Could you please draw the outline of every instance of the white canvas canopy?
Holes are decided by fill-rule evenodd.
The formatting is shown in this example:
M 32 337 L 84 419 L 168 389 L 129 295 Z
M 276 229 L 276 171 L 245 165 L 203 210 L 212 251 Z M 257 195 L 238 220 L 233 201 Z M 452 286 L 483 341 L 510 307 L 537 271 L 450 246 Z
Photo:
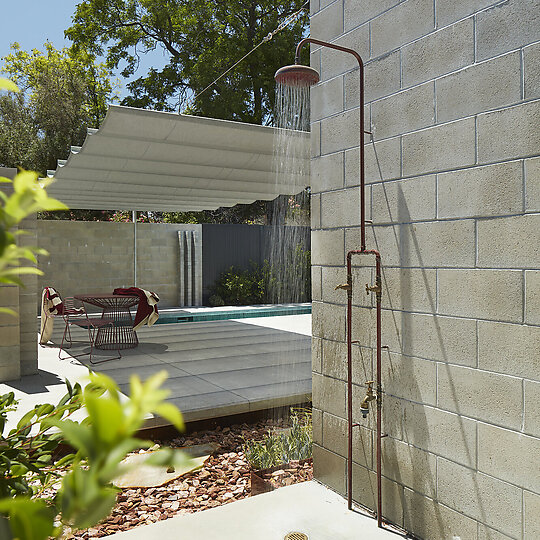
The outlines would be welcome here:
M 119 106 L 111 106 L 99 130 L 90 130 L 82 147 L 73 147 L 67 160 L 58 162 L 58 169 L 47 173 L 56 180 L 48 190 L 50 195 L 59 199 L 74 209 L 98 209 L 180 211 L 208 210 L 261 200 L 271 200 L 281 194 L 290 195 L 301 192 L 309 183 L 309 133 L 297 132 L 293 135 L 301 147 L 306 149 L 296 174 L 276 174 L 273 154 L 275 128 L 249 124 Z

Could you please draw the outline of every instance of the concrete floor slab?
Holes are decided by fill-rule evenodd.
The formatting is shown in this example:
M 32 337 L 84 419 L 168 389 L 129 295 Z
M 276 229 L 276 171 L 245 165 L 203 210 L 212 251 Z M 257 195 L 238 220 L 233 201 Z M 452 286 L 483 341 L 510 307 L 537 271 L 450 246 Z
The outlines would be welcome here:
M 164 386 L 172 391 L 168 399 L 180 407 L 187 421 L 197 420 L 241 413 L 277 406 L 290 405 L 311 399 L 311 345 L 309 315 L 292 315 L 275 317 L 168 324 L 143 328 L 138 331 L 139 347 L 122 351 L 122 358 L 108 361 L 117 351 L 95 351 L 95 360 L 106 360 L 96 365 L 90 364 L 87 356 L 59 361 L 57 344 L 61 341 L 63 324 L 58 319 L 53 336 L 53 346 L 39 349 L 40 374 L 0 385 L 0 392 L 17 391 L 21 414 L 38 403 L 57 402 L 65 392 L 64 378 L 73 382 L 83 380 L 89 369 L 104 373 L 116 380 L 124 394 L 129 391 L 129 379 L 134 373 L 145 379 L 164 368 L 170 375 Z M 73 328 L 73 339 L 78 340 L 69 351 L 75 354 L 89 351 L 86 332 Z M 161 425 L 162 419 L 154 419 L 148 424 Z
M 196 538 L 211 540 L 281 540 L 290 532 L 302 532 L 307 535 L 309 540 L 397 540 L 404 537 L 389 530 L 378 528 L 375 520 L 357 511 L 349 511 L 345 499 L 322 485 L 312 481 L 278 489 L 278 490 L 193 514 L 180 516 L 109 536 L 110 540 L 186 540 Z

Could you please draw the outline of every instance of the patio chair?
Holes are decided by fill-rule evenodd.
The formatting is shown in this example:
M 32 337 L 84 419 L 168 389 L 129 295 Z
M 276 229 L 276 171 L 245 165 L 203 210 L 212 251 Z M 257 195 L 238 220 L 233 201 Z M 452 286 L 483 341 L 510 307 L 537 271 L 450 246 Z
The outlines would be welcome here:
M 107 361 L 122 358 L 118 348 L 118 356 L 101 360 L 97 362 L 92 360 L 92 355 L 94 350 L 96 334 L 100 328 L 107 327 L 114 328 L 114 323 L 112 319 L 97 317 L 89 317 L 85 307 L 84 303 L 72 297 L 66 297 L 63 301 L 63 307 L 62 312 L 54 317 L 62 317 L 65 323 L 65 326 L 59 351 L 59 359 L 64 360 L 70 358 L 77 358 L 82 356 L 89 355 L 89 360 L 91 364 L 98 364 Z M 88 352 L 62 357 L 62 352 L 72 347 L 73 342 L 70 329 L 72 325 L 87 329 L 89 338 L 90 348 L 90 352 Z

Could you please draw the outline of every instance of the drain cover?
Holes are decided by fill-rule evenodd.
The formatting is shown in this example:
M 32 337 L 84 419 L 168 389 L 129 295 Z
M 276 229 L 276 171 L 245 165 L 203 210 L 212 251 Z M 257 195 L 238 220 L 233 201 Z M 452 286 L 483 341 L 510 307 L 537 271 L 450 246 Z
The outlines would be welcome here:
M 308 536 L 306 534 L 299 532 L 289 532 L 284 538 L 284 540 L 308 540 Z

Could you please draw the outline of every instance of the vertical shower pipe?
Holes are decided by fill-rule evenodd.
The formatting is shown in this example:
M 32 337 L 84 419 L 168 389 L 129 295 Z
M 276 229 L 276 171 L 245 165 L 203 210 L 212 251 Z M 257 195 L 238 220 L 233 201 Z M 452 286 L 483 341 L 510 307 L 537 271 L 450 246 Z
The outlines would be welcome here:
M 382 528 L 382 505 L 381 450 L 382 428 L 381 424 L 382 402 L 381 367 L 381 304 L 382 296 L 381 257 L 379 251 L 372 249 L 366 249 L 365 228 L 365 160 L 364 137 L 364 64 L 360 55 L 354 50 L 312 38 L 305 38 L 298 43 L 295 56 L 295 64 L 300 64 L 300 52 L 303 46 L 309 43 L 333 49 L 353 55 L 359 64 L 360 84 L 359 94 L 360 98 L 360 124 L 359 128 L 360 136 L 360 206 L 361 250 L 352 250 L 347 253 L 347 284 L 341 287 L 347 291 L 347 403 L 348 425 L 348 475 L 347 484 L 348 508 L 352 510 L 352 450 L 353 428 L 360 424 L 353 424 L 352 411 L 352 255 L 374 255 L 376 259 L 376 283 L 374 287 L 366 287 L 367 292 L 376 292 L 376 323 L 377 327 L 376 348 L 376 383 L 377 387 L 376 452 L 377 498 L 377 516 L 378 526 Z
M 132 220 L 134 224 L 134 285 L 136 288 L 137 284 L 137 212 L 136 210 L 132 210 Z

